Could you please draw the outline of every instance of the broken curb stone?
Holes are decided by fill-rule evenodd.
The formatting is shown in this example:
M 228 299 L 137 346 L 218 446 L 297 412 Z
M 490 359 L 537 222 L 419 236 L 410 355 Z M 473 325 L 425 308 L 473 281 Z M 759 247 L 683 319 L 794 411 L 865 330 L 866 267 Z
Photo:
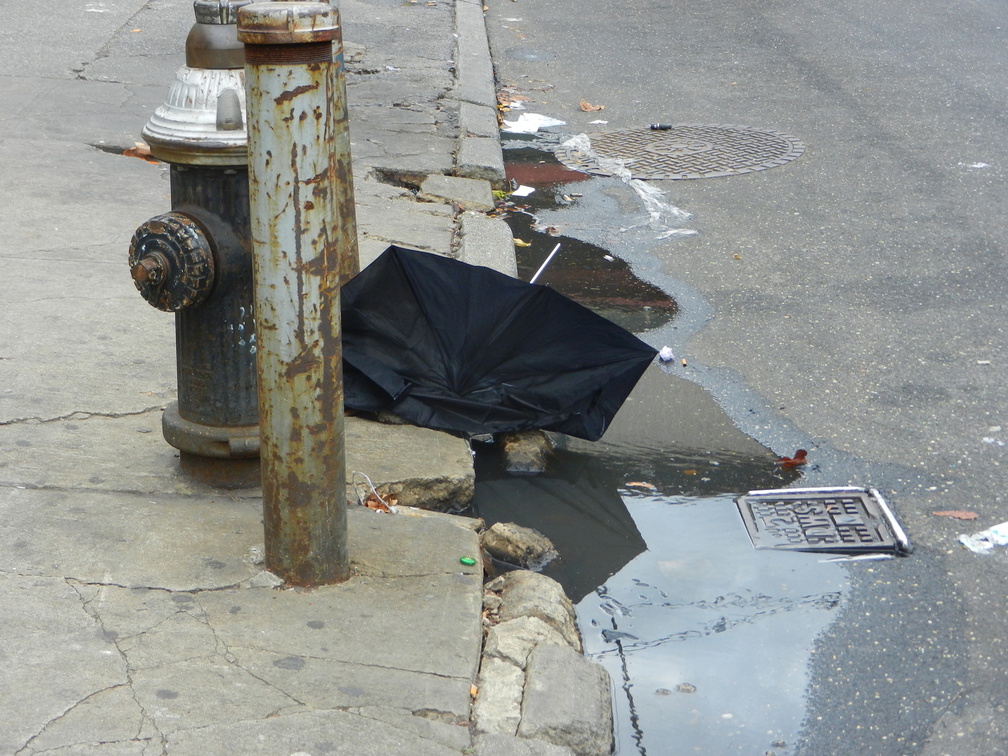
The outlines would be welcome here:
M 610 681 L 605 670 L 568 647 L 545 644 L 535 648 L 529 658 L 526 674 L 521 721 L 518 728 L 518 736 L 544 740 L 570 748 L 579 756 L 606 756 L 611 753 L 613 740 Z M 572 696 L 569 691 L 577 691 L 578 695 Z
M 581 639 L 576 624 L 573 605 L 557 581 L 540 574 L 523 570 L 519 570 L 504 574 L 487 584 L 487 589 L 501 594 L 502 601 L 498 614 L 501 622 L 525 616 L 537 617 L 560 633 L 572 648 L 580 653 L 582 649 Z
M 521 474 L 538 475 L 545 471 L 548 461 L 557 446 L 546 432 L 539 430 L 531 430 L 519 432 L 500 434 L 497 439 L 501 446 L 504 457 L 506 470 L 513 474 Z
M 483 547 L 491 557 L 507 563 L 538 571 L 558 555 L 550 540 L 536 530 L 511 523 L 496 523 L 482 534 L 481 541 Z
M 583 657 L 572 604 L 557 581 L 534 572 L 516 569 L 486 583 L 483 603 L 485 638 L 472 721 L 473 735 L 491 740 L 473 740 L 491 750 L 476 749 L 482 754 L 512 753 L 551 756 L 569 753 L 586 756 L 611 753 L 613 721 L 609 675 L 602 667 Z M 511 739 L 516 735 L 529 746 L 518 747 Z
M 566 639 L 556 630 L 537 617 L 520 617 L 493 626 L 488 631 L 484 649 L 484 656 L 503 660 L 523 670 L 532 651 L 540 644 L 569 645 Z
M 525 672 L 509 662 L 500 659 L 483 656 L 478 681 L 478 690 L 473 706 L 472 714 L 473 730 L 475 734 L 492 733 L 516 735 L 521 719 L 522 701 L 525 678 Z

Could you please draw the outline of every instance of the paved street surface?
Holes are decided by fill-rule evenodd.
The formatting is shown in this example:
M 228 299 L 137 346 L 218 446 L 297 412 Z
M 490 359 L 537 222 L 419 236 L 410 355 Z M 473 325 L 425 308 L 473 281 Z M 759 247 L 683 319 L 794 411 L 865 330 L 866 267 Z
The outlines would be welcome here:
M 814 653 L 801 754 L 987 754 L 1008 752 L 1008 651 L 1003 642 L 1007 613 L 1003 591 L 1008 551 L 980 557 L 960 547 L 956 537 L 1008 520 L 1006 461 L 1008 391 L 1005 380 L 1008 144 L 1006 124 L 1008 9 L 993 0 L 962 2 L 799 3 L 789 2 L 625 2 L 617 7 L 591 0 L 568 6 L 526 0 L 494 1 L 487 16 L 492 53 L 501 83 L 531 111 L 564 120 L 552 144 L 575 134 L 666 124 L 734 124 L 791 133 L 806 145 L 804 155 L 781 167 L 752 174 L 701 180 L 652 182 L 667 192 L 666 201 L 694 215 L 684 226 L 699 233 L 662 242 L 628 240 L 625 216 L 642 211 L 638 197 L 614 180 L 585 187 L 576 207 L 551 215 L 548 223 L 628 258 L 639 274 L 672 292 L 685 310 L 677 327 L 657 336 L 690 361 L 682 375 L 708 388 L 739 427 L 781 455 L 808 448 L 807 485 L 876 485 L 890 497 L 917 548 L 913 557 L 891 563 L 850 565 L 851 595 Z M 963 522 L 931 513 L 950 510 L 974 512 L 977 519 Z M 606 109 L 582 111 L 579 100 Z

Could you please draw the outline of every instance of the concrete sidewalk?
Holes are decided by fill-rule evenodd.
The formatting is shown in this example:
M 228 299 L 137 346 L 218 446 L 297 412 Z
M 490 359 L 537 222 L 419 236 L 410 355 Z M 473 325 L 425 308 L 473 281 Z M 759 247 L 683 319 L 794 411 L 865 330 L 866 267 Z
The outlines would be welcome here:
M 482 571 L 458 560 L 479 555 L 478 536 L 464 518 L 379 515 L 363 508 L 349 512 L 352 576 L 346 584 L 310 591 L 277 590 L 276 579 L 262 570 L 261 502 L 257 488 L 218 490 L 189 475 L 160 432 L 161 411 L 175 394 L 174 318 L 149 307 L 134 289 L 126 262 L 130 238 L 139 222 L 170 209 L 167 167 L 122 156 L 168 91 L 194 17 L 188 0 L 105 0 L 62 7 L 29 5 L 10 13 L 0 33 L 0 202 L 0 613 L 0 753 L 189 754 L 243 753 L 444 754 L 471 752 L 470 712 L 481 652 Z M 480 5 L 466 0 L 407 3 L 387 0 L 346 0 L 341 4 L 362 265 L 395 242 L 513 271 L 510 231 L 445 176 L 481 179 L 482 196 L 503 179 L 491 67 Z M 415 504 L 464 505 L 474 482 L 467 444 L 446 433 L 348 422 L 348 474 L 357 470 Z M 475 743 L 476 752 L 516 753 L 528 748 L 487 741 Z

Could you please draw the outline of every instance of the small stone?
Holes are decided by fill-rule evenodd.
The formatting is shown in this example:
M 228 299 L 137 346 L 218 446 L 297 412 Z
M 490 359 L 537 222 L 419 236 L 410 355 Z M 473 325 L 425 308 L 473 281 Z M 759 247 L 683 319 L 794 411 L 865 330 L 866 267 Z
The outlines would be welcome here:
M 696 692 L 696 687 L 689 683 L 681 683 L 677 685 L 675 689 L 677 692 L 690 694 Z
M 549 435 L 539 430 L 533 430 L 514 433 L 501 434 L 498 439 L 503 451 L 507 471 L 511 473 L 537 475 L 543 473 L 551 456 L 555 449 L 555 445 Z

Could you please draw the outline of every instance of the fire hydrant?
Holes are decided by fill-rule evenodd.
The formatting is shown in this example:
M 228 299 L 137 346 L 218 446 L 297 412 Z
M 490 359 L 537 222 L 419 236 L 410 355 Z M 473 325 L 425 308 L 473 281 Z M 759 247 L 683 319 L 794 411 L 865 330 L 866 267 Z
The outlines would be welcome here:
M 256 350 L 256 333 L 254 323 L 243 45 L 237 39 L 237 12 L 251 0 L 195 0 L 196 22 L 186 39 L 186 65 L 179 70 L 164 104 L 158 108 L 142 131 L 153 156 L 170 164 L 171 212 L 150 219 L 137 228 L 128 251 L 132 277 L 143 297 L 154 307 L 175 314 L 178 400 L 166 407 L 161 421 L 166 441 L 183 452 L 204 457 L 249 458 L 259 455 Z

